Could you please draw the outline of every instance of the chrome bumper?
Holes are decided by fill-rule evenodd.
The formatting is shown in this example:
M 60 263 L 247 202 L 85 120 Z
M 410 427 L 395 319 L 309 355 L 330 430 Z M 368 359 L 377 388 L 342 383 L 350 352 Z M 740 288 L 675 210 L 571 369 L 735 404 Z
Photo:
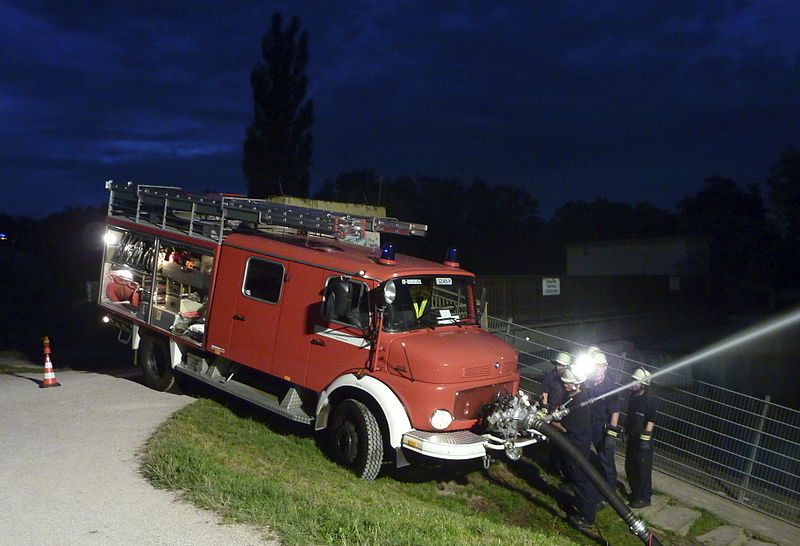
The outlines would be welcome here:
M 489 434 L 479 435 L 467 430 L 435 433 L 426 431 L 412 430 L 402 435 L 402 447 L 421 454 L 435 458 L 450 460 L 465 460 L 484 457 L 492 451 L 502 451 L 506 449 L 507 442 Z M 517 439 L 512 444 L 519 448 L 539 442 L 538 437 Z

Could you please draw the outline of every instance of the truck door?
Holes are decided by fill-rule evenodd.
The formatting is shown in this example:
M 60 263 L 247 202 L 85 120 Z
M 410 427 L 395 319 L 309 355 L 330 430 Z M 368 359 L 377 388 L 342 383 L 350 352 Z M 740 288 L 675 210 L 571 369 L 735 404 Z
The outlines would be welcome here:
M 328 279 L 323 294 L 321 315 L 316 318 L 309 357 L 306 385 L 315 390 L 322 390 L 335 378 L 347 370 L 354 371 L 368 366 L 370 354 L 370 344 L 366 337 L 370 319 L 369 312 L 369 287 L 363 281 L 335 276 Z
M 230 247 L 222 247 L 210 318 L 208 341 L 208 349 L 229 359 L 266 372 L 270 372 L 281 309 L 281 297 L 286 264 L 279 260 L 263 258 L 241 249 Z

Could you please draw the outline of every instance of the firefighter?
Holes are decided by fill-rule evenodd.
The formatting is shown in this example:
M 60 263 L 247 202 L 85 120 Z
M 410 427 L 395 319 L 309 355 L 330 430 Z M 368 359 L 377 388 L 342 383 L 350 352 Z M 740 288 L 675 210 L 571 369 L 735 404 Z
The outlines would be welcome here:
M 651 374 L 642 368 L 637 368 L 631 376 L 636 382 L 631 385 L 625 426 L 626 440 L 626 452 L 625 469 L 631 490 L 629 507 L 634 508 L 642 508 L 651 505 L 652 483 L 652 465 L 653 461 L 652 438 L 657 412 L 655 401 L 648 392 Z
M 572 356 L 566 352 L 558 352 L 551 361 L 553 365 L 553 369 L 545 375 L 542 379 L 541 407 L 547 411 L 551 411 L 557 408 L 567 398 L 560 377 L 561 372 L 571 364 L 572 360 Z M 567 472 L 562 461 L 561 455 L 552 445 L 547 452 L 546 463 L 548 466 L 547 470 L 551 473 L 562 479 L 566 478 Z
M 599 398 L 618 387 L 607 375 L 608 362 L 605 354 L 596 350 L 591 356 L 594 366 L 594 372 L 587 383 L 587 393 L 589 397 L 598 398 L 591 406 L 592 444 L 596 453 L 592 461 L 606 481 L 612 491 L 616 491 L 618 486 L 615 456 L 616 442 L 622 430 L 618 425 L 620 408 L 620 399 L 614 396 Z
M 566 352 L 558 352 L 551 361 L 553 365 L 553 370 L 547 373 L 542 379 L 542 383 L 541 406 L 550 411 L 559 406 L 565 399 L 566 395 L 561 382 L 560 375 L 563 370 L 571 364 L 572 358 L 570 354 Z
M 425 312 L 428 307 L 430 293 L 431 291 L 430 287 L 422 285 L 415 285 L 410 288 L 411 299 L 414 311 L 415 319 L 419 320 Z
M 567 367 L 561 371 L 560 378 L 568 400 L 562 405 L 570 408 L 571 412 L 559 422 L 553 422 L 555 426 L 563 431 L 566 437 L 582 456 L 589 460 L 591 451 L 591 410 L 589 406 L 580 408 L 580 404 L 588 400 L 588 394 L 581 388 L 587 378 L 581 371 Z M 563 461 L 568 473 L 571 484 L 575 494 L 575 501 L 574 510 L 568 514 L 567 519 L 570 524 L 578 528 L 593 524 L 595 520 L 596 508 L 601 499 L 600 494 L 583 471 L 567 454 L 563 454 Z

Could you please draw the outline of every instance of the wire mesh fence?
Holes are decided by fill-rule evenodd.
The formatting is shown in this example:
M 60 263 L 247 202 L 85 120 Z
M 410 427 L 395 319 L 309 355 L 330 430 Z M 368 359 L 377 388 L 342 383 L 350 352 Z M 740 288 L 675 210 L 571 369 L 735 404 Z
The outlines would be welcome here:
M 658 400 L 659 410 L 655 436 L 656 448 L 654 466 L 661 471 L 724 497 L 800 527 L 800 412 L 771 402 L 769 398 L 760 399 L 693 379 L 677 371 L 662 373 L 654 382 L 651 392 Z M 518 352 L 523 388 L 540 393 L 541 378 L 552 369 L 551 360 L 559 350 L 577 354 L 589 348 L 585 345 L 493 317 L 488 317 L 488 330 L 514 345 Z M 655 373 L 657 367 L 627 357 L 605 352 L 609 363 L 608 373 L 619 386 L 629 383 L 631 374 L 638 366 Z

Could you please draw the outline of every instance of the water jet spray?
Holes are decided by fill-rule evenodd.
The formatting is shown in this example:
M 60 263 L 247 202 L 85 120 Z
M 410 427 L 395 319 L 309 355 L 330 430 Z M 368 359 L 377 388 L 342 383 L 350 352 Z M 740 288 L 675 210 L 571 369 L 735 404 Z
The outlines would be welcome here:
M 652 373 L 648 379 L 651 381 L 657 377 L 673 371 L 679 368 L 693 364 L 703 359 L 726 351 L 763 336 L 779 331 L 800 321 L 800 308 L 728 337 L 711 345 L 707 348 L 680 359 L 666 367 Z M 600 396 L 590 398 L 577 407 L 584 407 L 596 401 L 629 389 L 631 386 L 641 382 L 641 380 L 635 380 L 610 391 Z M 548 420 L 559 420 L 570 413 L 570 409 L 564 408 L 549 415 Z

